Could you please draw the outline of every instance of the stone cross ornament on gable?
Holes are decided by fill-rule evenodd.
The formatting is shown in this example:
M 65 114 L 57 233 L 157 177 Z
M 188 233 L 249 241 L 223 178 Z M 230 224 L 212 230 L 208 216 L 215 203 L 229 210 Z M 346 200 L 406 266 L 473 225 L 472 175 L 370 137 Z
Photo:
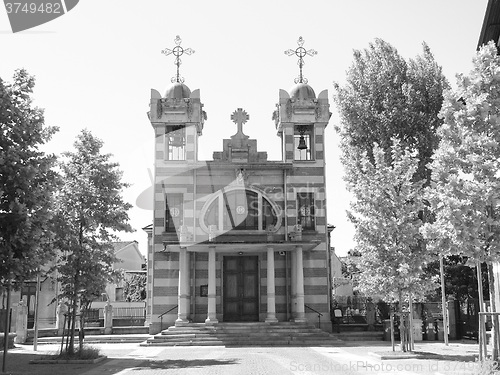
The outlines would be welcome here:
M 241 108 L 239 108 L 231 114 L 231 119 L 236 125 L 237 123 L 237 133 L 232 137 L 238 137 L 249 138 L 243 132 L 242 128 L 243 124 L 247 122 L 249 120 L 249 116 L 247 112 Z

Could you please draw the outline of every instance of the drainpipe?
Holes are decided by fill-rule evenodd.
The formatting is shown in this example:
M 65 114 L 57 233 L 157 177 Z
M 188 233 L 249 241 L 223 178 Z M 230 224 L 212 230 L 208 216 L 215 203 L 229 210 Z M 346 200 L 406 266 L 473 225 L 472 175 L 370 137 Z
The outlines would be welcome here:
M 285 231 L 284 229 L 285 237 L 285 242 L 289 241 L 288 240 L 288 228 L 287 209 L 287 176 L 286 169 L 283 170 L 284 184 L 284 221 Z
M 290 308 L 289 277 L 288 278 L 289 272 L 289 256 L 288 251 L 285 251 L 285 280 L 286 308 L 287 322 L 290 318 Z M 287 208 L 287 177 L 286 168 L 283 171 L 284 182 L 283 180 L 284 192 L 284 221 L 285 231 L 284 229 L 285 237 L 285 242 L 288 242 L 288 231 Z

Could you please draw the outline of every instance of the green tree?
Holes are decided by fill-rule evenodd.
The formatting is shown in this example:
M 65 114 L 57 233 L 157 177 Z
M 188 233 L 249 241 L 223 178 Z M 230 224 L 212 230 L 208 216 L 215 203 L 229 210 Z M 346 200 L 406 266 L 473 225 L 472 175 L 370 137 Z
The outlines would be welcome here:
M 407 163 L 410 159 L 417 164 L 411 177 L 405 171 L 404 180 L 399 181 L 407 188 L 418 191 L 418 199 L 398 208 L 401 214 L 413 215 L 411 220 L 404 220 L 400 224 L 406 226 L 408 231 L 415 233 L 416 237 L 403 235 L 398 238 L 409 242 L 398 244 L 406 251 L 420 254 L 425 262 L 430 260 L 425 250 L 425 242 L 416 234 L 426 216 L 425 202 L 421 201 L 419 183 L 429 184 L 430 173 L 426 166 L 430 162 L 432 154 L 438 143 L 436 132 L 442 121 L 438 116 L 443 100 L 443 91 L 448 85 L 441 68 L 436 62 L 428 46 L 424 42 L 422 55 L 407 61 L 401 57 L 395 48 L 381 39 L 377 39 L 362 51 L 354 51 L 354 61 L 347 73 L 346 84 L 342 86 L 335 84 L 335 100 L 340 112 L 341 126 L 336 129 L 340 135 L 346 179 L 355 196 L 354 207 L 360 200 L 367 203 L 371 200 L 375 214 L 371 216 L 374 225 L 369 231 L 367 224 L 359 225 L 360 217 L 350 214 L 356 229 L 357 250 L 362 254 L 359 258 L 360 268 L 368 272 L 370 262 L 379 274 L 368 273 L 367 278 L 373 280 L 365 285 L 360 280 L 360 284 L 368 290 L 370 285 L 377 286 L 374 278 L 383 283 L 386 271 L 375 263 L 379 256 L 376 238 L 384 244 L 393 240 L 386 235 L 383 222 L 389 218 L 385 205 L 400 205 L 399 201 L 389 202 L 383 190 L 377 189 L 371 192 L 355 192 L 358 182 L 368 187 L 365 174 L 371 169 L 366 163 L 370 162 L 375 169 L 388 170 L 395 161 Z M 401 291 L 413 289 L 414 281 L 421 272 L 422 262 L 410 262 L 399 269 L 408 285 L 397 286 Z M 378 144 L 377 153 L 384 158 L 385 166 L 376 158 L 374 144 Z M 399 293 L 391 291 L 391 298 L 399 301 Z M 396 153 L 401 159 L 395 159 L 394 147 L 403 150 Z M 394 177 L 387 184 L 393 184 L 398 180 Z M 378 201 L 384 201 L 384 205 L 377 207 Z M 411 209 L 419 210 L 410 214 Z M 400 199 L 394 196 L 390 199 Z
M 456 255 L 451 255 L 444 258 L 444 269 L 445 291 L 446 296 L 452 296 L 458 301 L 463 304 L 470 299 L 478 299 L 478 286 L 476 273 L 474 269 L 467 265 L 469 262 L 467 257 Z M 488 269 L 485 262 L 482 265 L 482 286 L 485 294 L 489 294 L 489 286 Z M 439 273 L 439 261 L 433 261 L 428 266 L 426 271 L 429 275 L 433 276 Z M 441 301 L 441 288 L 437 288 L 426 296 L 426 300 Z
M 19 288 L 24 280 L 30 280 L 52 256 L 51 248 L 49 244 L 52 232 L 50 224 L 53 204 L 53 193 L 57 183 L 57 175 L 52 169 L 56 160 L 54 155 L 46 155 L 38 149 L 48 141 L 58 128 L 46 126 L 44 121 L 43 110 L 33 106 L 31 96 L 36 80 L 22 69 L 15 72 L 12 83 L 7 83 L 0 78 L 0 291 L 6 291 L 7 297 L 6 311 L 10 310 L 10 290 Z M 5 345 L 2 368 L 5 372 L 7 346 Z M 8 314 L 6 314 L 5 326 L 8 326 Z
M 466 256 L 475 263 L 498 261 L 500 253 L 499 203 L 500 177 L 500 60 L 494 43 L 490 43 L 480 49 L 473 59 L 473 68 L 469 75 L 457 75 L 457 90 L 447 92 L 441 113 L 445 123 L 437 130 L 440 139 L 439 148 L 435 151 L 431 165 L 432 171 L 432 184 L 428 191 L 427 198 L 430 203 L 436 220 L 424 226 L 423 233 L 429 241 L 429 245 L 441 251 L 443 255 L 453 254 Z M 489 268 L 491 301 L 493 305 L 495 292 L 491 267 Z M 498 349 L 493 354 L 498 357 Z M 495 340 L 496 350 L 499 342 Z
M 418 150 L 419 162 L 417 171 L 418 179 L 429 179 L 430 173 L 426 167 L 438 142 L 436 131 L 443 121 L 437 117 L 443 101 L 443 90 L 449 86 L 441 68 L 436 62 L 428 46 L 424 42 L 422 54 L 406 62 L 392 45 L 380 39 L 376 39 L 367 49 L 354 51 L 354 61 L 347 73 L 346 84 L 342 86 L 336 84 L 334 98 L 339 110 L 342 125 L 338 130 L 343 140 L 360 152 L 366 151 L 369 158 L 373 161 L 373 144 L 377 143 L 386 153 L 386 158 L 390 159 L 391 138 L 396 137 L 405 146 Z
M 434 279 L 425 277 L 424 270 L 431 258 L 422 243 L 423 239 L 419 231 L 423 223 L 419 214 L 423 207 L 423 188 L 426 180 L 415 180 L 414 176 L 418 167 L 417 153 L 401 146 L 398 139 L 394 138 L 389 159 L 381 147 L 375 144 L 373 150 L 373 163 L 365 151 L 358 159 L 344 157 L 350 154 L 345 148 L 350 146 L 343 145 L 344 162 L 348 172 L 346 176 L 347 187 L 354 197 L 349 216 L 355 227 L 356 250 L 361 254 L 356 263 L 360 271 L 357 277 L 358 289 L 368 295 L 380 295 L 387 301 L 398 302 L 401 314 L 403 302 L 410 301 L 415 297 L 422 298 L 426 292 L 436 287 Z M 404 334 L 405 330 L 401 327 L 401 349 L 407 351 L 408 342 Z
M 361 291 L 368 294 L 382 295 L 388 301 L 401 301 L 409 295 L 421 296 L 433 286 L 433 279 L 423 279 L 423 269 L 431 259 L 426 252 L 425 247 L 421 246 L 422 238 L 419 232 L 422 222 L 418 214 L 424 205 L 422 199 L 424 180 L 414 181 L 414 175 L 418 167 L 418 159 L 415 151 L 402 148 L 398 140 L 394 139 L 394 143 L 391 147 L 390 163 L 382 148 L 377 145 L 373 148 L 374 162 L 370 161 L 366 152 L 360 158 L 361 169 L 349 168 L 351 159 L 344 160 L 345 165 L 352 172 L 346 176 L 347 188 L 354 195 L 349 216 L 356 229 L 356 249 L 361 255 L 356 262 L 360 272 L 358 276 L 358 285 Z
M 146 291 L 147 275 L 144 273 L 139 274 L 135 273 L 130 275 L 125 275 L 124 295 L 125 301 L 130 302 L 140 302 L 146 300 Z
M 359 283 L 358 276 L 360 272 L 359 268 L 357 264 L 361 255 L 359 251 L 355 250 L 349 250 L 346 257 L 343 259 L 341 259 L 341 264 L 342 276 L 351 280 L 354 292 L 355 291 L 359 290 L 358 285 Z
M 22 69 L 16 71 L 11 84 L 0 79 L 0 249 L 0 280 L 2 288 L 19 287 L 24 280 L 31 279 L 40 267 L 51 257 L 50 248 L 45 246 L 51 238 L 50 221 L 52 215 L 53 195 L 57 182 L 57 175 L 53 169 L 56 159 L 54 155 L 46 155 L 38 148 L 47 142 L 58 128 L 46 126 L 44 121 L 43 110 L 33 106 L 31 96 L 35 83 L 35 79 Z
M 56 243 L 60 252 L 57 267 L 61 288 L 59 298 L 66 299 L 69 303 L 69 313 L 71 324 L 68 353 L 74 354 L 74 337 L 75 319 L 79 309 L 84 308 L 104 290 L 107 283 L 116 281 L 120 272 L 113 270 L 113 264 L 116 260 L 111 242 L 117 239 L 116 232 L 133 230 L 128 223 L 129 218 L 127 212 L 131 205 L 124 202 L 120 192 L 129 185 L 121 182 L 122 174 L 117 163 L 110 161 L 111 155 L 101 153 L 103 142 L 84 129 L 74 142 L 75 152 L 67 152 L 63 154 L 64 158 L 60 164 L 61 173 L 64 183 L 59 191 L 57 211 L 58 236 Z

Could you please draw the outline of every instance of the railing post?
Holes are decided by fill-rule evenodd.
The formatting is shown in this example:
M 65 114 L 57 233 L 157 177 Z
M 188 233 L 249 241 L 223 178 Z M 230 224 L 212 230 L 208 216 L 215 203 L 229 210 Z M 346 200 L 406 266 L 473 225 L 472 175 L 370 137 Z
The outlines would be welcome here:
M 14 342 L 19 344 L 23 344 L 26 342 L 28 333 L 27 323 L 28 317 L 28 307 L 24 301 L 25 300 L 21 300 L 18 305 L 17 309 L 16 330 L 16 337 L 14 338 Z
M 394 326 L 394 314 L 392 311 L 390 314 L 390 319 L 391 333 L 391 337 L 392 351 L 395 351 L 394 334 L 395 327 Z
M 104 308 L 104 334 L 108 335 L 112 333 L 113 312 L 113 308 L 109 301 L 108 299 L 108 301 Z

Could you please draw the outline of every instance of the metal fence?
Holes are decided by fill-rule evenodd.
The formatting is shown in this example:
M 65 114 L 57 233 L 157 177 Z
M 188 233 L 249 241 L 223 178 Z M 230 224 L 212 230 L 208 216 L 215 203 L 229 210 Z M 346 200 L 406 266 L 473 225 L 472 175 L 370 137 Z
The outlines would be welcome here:
M 118 308 L 113 308 L 113 319 L 145 319 L 145 314 L 146 312 L 144 307 L 116 307 Z
M 132 326 L 143 325 L 146 317 L 145 307 L 113 307 L 112 318 L 113 316 L 113 326 Z M 85 319 L 87 326 L 104 326 L 104 308 L 92 308 L 84 311 Z
M 372 298 L 364 296 L 334 296 L 334 302 L 331 310 L 337 309 L 341 311 L 340 323 L 345 324 L 367 324 L 366 320 L 367 304 L 371 303 L 375 311 L 375 323 L 382 323 L 384 312 L 382 308 Z

